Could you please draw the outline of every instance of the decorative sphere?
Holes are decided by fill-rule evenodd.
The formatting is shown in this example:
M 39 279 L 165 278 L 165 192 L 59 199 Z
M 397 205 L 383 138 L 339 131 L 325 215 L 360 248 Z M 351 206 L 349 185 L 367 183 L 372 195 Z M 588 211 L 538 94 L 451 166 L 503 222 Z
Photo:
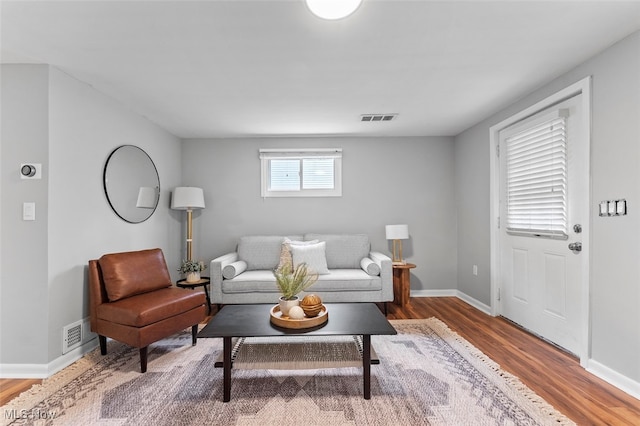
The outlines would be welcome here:
M 298 306 L 294 306 L 289 309 L 288 315 L 290 319 L 300 319 L 304 318 L 304 312 L 302 308 Z
M 314 294 L 309 294 L 304 297 L 300 303 L 301 305 L 306 306 L 312 306 L 317 305 L 322 303 L 322 301 L 320 297 Z

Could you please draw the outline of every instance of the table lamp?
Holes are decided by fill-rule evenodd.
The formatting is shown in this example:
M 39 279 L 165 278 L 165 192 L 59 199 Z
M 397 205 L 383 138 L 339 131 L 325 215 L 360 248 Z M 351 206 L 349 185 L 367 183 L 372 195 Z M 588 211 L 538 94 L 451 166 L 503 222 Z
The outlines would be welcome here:
M 402 242 L 401 240 L 409 238 L 408 224 L 399 224 L 397 225 L 385 225 L 386 239 L 389 240 L 393 240 L 393 254 L 392 263 L 396 265 L 403 265 L 407 263 L 402 259 Z
M 172 194 L 171 208 L 177 210 L 187 210 L 187 260 L 192 260 L 192 211 L 195 209 L 205 209 L 205 204 L 203 191 L 201 188 L 193 187 L 176 187 Z

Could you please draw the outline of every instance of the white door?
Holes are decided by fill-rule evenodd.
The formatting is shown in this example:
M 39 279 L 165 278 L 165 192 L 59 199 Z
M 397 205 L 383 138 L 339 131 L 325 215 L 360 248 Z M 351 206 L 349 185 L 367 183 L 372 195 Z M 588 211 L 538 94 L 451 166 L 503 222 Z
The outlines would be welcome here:
M 501 131 L 499 136 L 500 188 L 500 283 L 499 296 L 502 315 L 529 330 L 575 354 L 581 354 L 583 323 L 583 262 L 589 261 L 579 249 L 588 221 L 588 199 L 589 195 L 588 158 L 589 141 L 580 120 L 587 120 L 582 109 L 581 95 L 576 95 L 514 124 Z

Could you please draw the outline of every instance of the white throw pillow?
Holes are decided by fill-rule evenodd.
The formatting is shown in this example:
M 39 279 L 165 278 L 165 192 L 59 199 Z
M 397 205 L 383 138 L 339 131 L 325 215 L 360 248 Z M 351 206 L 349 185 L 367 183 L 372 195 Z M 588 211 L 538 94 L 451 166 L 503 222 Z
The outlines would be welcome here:
M 234 262 L 225 266 L 222 271 L 222 274 L 225 279 L 231 279 L 243 272 L 247 269 L 247 262 L 240 260 L 235 262 Z
M 372 276 L 376 276 L 380 275 L 380 269 L 379 265 L 369 258 L 363 258 L 361 261 L 361 267 L 367 274 Z
M 302 263 L 306 263 L 309 269 L 320 275 L 325 274 L 329 274 L 325 255 L 326 243 L 324 242 L 317 242 L 319 243 L 304 245 L 291 244 L 291 250 L 293 262 L 293 267 L 296 268 Z
M 319 243 L 319 240 L 304 241 L 292 240 L 289 239 L 285 237 L 284 243 L 292 245 L 299 245 L 297 246 L 304 245 L 311 245 Z

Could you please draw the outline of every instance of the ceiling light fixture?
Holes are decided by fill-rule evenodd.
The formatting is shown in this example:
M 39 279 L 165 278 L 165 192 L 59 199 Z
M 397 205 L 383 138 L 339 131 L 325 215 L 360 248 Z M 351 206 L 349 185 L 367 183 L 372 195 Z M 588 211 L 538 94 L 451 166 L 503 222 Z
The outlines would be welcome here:
M 350 15 L 359 7 L 363 0 L 305 0 L 308 7 L 312 13 L 321 18 L 329 20 L 336 20 L 344 18 Z

